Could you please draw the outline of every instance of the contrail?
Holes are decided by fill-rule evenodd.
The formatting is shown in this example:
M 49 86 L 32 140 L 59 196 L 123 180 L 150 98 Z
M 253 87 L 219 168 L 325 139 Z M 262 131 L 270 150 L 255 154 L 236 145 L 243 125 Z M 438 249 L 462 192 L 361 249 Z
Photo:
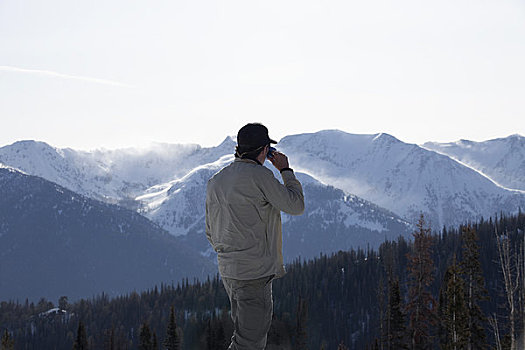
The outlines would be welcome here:
M 30 69 L 21 68 L 17 67 L 0 65 L 0 71 L 15 72 L 35 74 L 43 75 L 67 79 L 81 80 L 93 83 L 115 86 L 130 88 L 134 88 L 134 86 L 110 80 L 81 76 L 65 74 L 53 71 L 46 70 Z

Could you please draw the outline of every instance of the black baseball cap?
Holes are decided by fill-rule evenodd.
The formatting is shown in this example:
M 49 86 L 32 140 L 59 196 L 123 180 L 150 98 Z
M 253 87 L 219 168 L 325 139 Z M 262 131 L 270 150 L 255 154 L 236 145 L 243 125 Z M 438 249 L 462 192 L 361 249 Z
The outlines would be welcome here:
M 266 145 L 272 143 L 276 144 L 278 142 L 269 138 L 268 133 L 268 129 L 263 125 L 259 123 L 249 123 L 242 127 L 239 131 L 237 137 L 237 142 L 239 147 L 245 149 L 255 149 Z

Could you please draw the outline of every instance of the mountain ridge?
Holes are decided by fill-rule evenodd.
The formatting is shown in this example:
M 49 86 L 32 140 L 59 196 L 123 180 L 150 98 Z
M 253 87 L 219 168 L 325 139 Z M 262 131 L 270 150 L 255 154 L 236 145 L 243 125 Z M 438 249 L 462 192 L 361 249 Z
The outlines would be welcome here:
M 170 235 L 154 223 L 137 213 L 119 206 L 105 203 L 83 196 L 42 178 L 21 173 L 15 169 L 0 168 L 0 299 L 27 298 L 34 300 L 44 297 L 56 300 L 61 294 L 73 299 L 97 294 L 103 291 L 111 295 L 119 295 L 136 289 L 147 288 L 155 284 L 179 281 L 185 278 L 204 278 L 215 271 L 214 266 L 182 241 Z
M 406 143 L 387 133 L 365 134 L 352 134 L 335 129 L 285 136 L 276 147 L 289 155 L 291 166 L 299 173 L 307 174 L 320 183 L 341 189 L 347 194 L 355 195 L 399 215 L 413 223 L 422 211 L 438 227 L 493 214 L 494 208 L 487 204 L 491 201 L 505 210 L 511 210 L 523 203 L 522 193 L 514 193 L 504 188 L 498 188 L 491 177 L 481 178 L 479 170 L 458 162 L 447 155 L 440 154 L 415 144 Z M 235 146 L 235 137 L 227 136 L 217 147 L 204 148 L 198 145 L 160 144 L 156 151 L 146 150 L 141 153 L 151 152 L 146 158 L 116 150 L 91 154 L 91 162 L 75 171 L 74 164 L 62 174 L 59 167 L 52 176 L 38 173 L 38 169 L 21 166 L 20 157 L 14 157 L 9 146 L 0 148 L 0 161 L 15 167 L 19 166 L 30 174 L 43 176 L 65 186 L 71 178 L 77 182 L 69 186 L 80 193 L 121 205 L 144 213 L 153 209 L 143 202 L 163 191 L 166 196 L 175 183 L 184 188 L 184 179 L 196 169 L 205 164 L 211 164 L 226 156 L 232 157 Z M 187 226 L 179 228 L 180 235 L 187 231 Z M 70 148 L 55 153 L 74 152 Z M 171 152 L 164 152 L 163 147 L 171 148 Z
M 504 138 L 498 138 L 479 142 L 467 140 L 461 140 L 447 143 L 429 142 L 423 144 L 423 147 L 448 156 L 464 164 L 477 170 L 501 186 L 510 189 L 525 191 L 525 137 L 518 134 L 514 134 Z

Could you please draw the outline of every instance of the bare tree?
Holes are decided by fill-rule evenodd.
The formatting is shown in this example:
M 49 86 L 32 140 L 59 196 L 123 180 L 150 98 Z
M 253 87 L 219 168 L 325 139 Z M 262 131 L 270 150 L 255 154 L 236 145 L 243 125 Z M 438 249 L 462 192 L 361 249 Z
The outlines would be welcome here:
M 493 331 L 495 340 L 496 342 L 495 349 L 498 350 L 502 350 L 501 337 L 500 339 L 499 328 L 496 314 L 494 314 L 489 317 L 489 323 Z
M 495 234 L 500 266 L 504 280 L 505 294 L 509 311 L 509 329 L 511 344 L 510 350 L 517 350 L 516 331 L 516 325 L 518 308 L 516 307 L 517 295 L 520 283 L 520 269 L 518 262 L 519 260 L 518 255 L 511 251 L 509 234 L 499 235 L 496 227 Z

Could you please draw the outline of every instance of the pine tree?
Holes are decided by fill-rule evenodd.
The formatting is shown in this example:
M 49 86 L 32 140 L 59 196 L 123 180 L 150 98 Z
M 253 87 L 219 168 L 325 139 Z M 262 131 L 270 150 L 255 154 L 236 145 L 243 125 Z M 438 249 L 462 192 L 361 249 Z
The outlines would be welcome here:
M 399 281 L 397 278 L 390 283 L 389 292 L 388 319 L 389 328 L 387 336 L 388 345 L 388 349 L 394 350 L 399 349 L 408 349 L 406 342 L 406 330 L 405 319 L 406 315 L 403 311 Z
M 348 347 L 345 346 L 343 342 L 341 342 L 338 346 L 337 350 L 349 350 Z
M 432 341 L 431 328 L 435 323 L 436 319 L 435 314 L 435 301 L 429 290 L 434 278 L 434 265 L 431 255 L 431 251 L 432 239 L 429 228 L 425 228 L 425 222 L 422 214 L 417 225 L 417 230 L 413 233 L 414 239 L 414 247 L 412 253 L 408 253 L 408 297 L 407 310 L 409 315 L 410 349 L 414 350 L 432 349 Z
M 389 315 L 388 311 L 385 311 L 385 303 L 384 290 L 383 275 L 381 275 L 379 279 L 378 291 L 377 294 L 379 314 L 379 331 L 380 347 L 383 348 L 383 344 L 385 341 L 388 343 L 389 326 L 388 321 L 388 315 Z
M 307 331 L 308 311 L 308 305 L 307 300 L 303 298 L 299 298 L 297 309 L 296 322 L 296 329 L 295 350 L 303 350 L 307 349 L 308 341 Z
M 468 312 L 464 296 L 464 282 L 460 274 L 460 269 L 454 256 L 452 264 L 447 269 L 443 283 L 445 291 L 442 295 L 440 302 L 444 303 L 440 307 L 442 319 L 439 320 L 444 329 L 443 336 L 440 340 L 441 349 L 452 350 L 466 349 L 470 333 L 468 326 Z
M 107 350 L 115 350 L 115 329 L 113 326 L 111 329 L 106 331 L 105 334 L 105 338 L 104 349 Z
M 469 336 L 467 342 L 467 350 L 483 350 L 488 348 L 485 330 L 485 326 L 487 319 L 484 315 L 480 305 L 481 302 L 489 300 L 488 293 L 486 289 L 483 274 L 479 257 L 479 252 L 478 237 L 476 231 L 470 225 L 462 228 L 463 252 L 463 257 L 460 265 L 462 274 L 465 281 L 465 301 L 467 305 L 468 315 L 467 323 L 469 331 Z
M 166 350 L 182 350 L 182 338 L 176 324 L 175 317 L 174 307 L 171 305 L 170 316 L 169 321 L 167 329 L 166 338 L 164 344 Z
M 216 340 L 218 347 L 218 349 L 225 349 L 229 346 L 227 338 L 225 334 L 223 323 L 219 320 L 218 319 L 218 323 L 216 335 Z
M 5 329 L 3 336 L 2 334 L 1 342 L 1 346 L 0 350 L 13 350 L 14 348 L 14 341 L 11 337 L 7 329 Z
M 80 321 L 79 324 L 77 331 L 77 336 L 73 346 L 73 350 L 87 350 L 88 348 L 88 343 L 86 331 L 85 327 L 82 321 Z
M 207 350 L 213 350 L 217 348 L 215 331 L 213 323 L 211 318 L 209 318 L 207 322 L 206 331 L 206 338 Z
M 58 307 L 62 310 L 67 310 L 69 305 L 68 298 L 67 296 L 61 296 L 59 299 L 58 303 Z
M 153 348 L 153 344 L 151 332 L 149 327 L 147 323 L 144 323 L 141 327 L 140 331 L 139 340 L 139 350 L 152 350 Z
M 158 350 L 158 341 L 157 337 L 156 332 L 153 332 L 153 344 L 152 349 L 154 350 Z

